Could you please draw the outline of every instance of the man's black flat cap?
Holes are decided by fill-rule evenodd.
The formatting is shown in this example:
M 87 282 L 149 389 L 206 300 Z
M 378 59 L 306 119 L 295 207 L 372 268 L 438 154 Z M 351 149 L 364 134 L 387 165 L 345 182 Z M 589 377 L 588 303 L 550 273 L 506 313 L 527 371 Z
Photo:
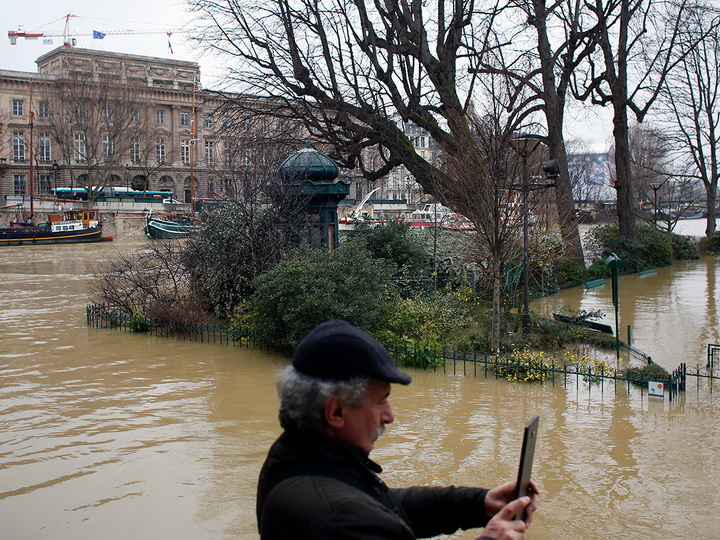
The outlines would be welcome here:
M 388 351 L 372 336 L 342 320 L 334 320 L 320 324 L 306 335 L 297 347 L 293 359 L 293 365 L 297 371 L 310 376 L 331 380 L 346 380 L 356 377 L 367 377 L 390 383 L 410 384 L 411 377 L 397 369 Z

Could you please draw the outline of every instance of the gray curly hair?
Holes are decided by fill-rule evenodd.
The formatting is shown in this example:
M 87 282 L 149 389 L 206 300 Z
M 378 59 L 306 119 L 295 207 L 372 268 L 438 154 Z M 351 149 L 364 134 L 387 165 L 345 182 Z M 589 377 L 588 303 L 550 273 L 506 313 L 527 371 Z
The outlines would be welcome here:
M 279 376 L 277 382 L 277 389 L 280 400 L 280 406 L 279 417 L 281 426 L 286 430 L 291 429 L 302 431 L 318 431 L 324 426 L 323 409 L 331 397 L 337 396 L 353 408 L 361 407 L 363 397 L 367 391 L 370 379 L 361 377 L 350 379 L 346 381 L 334 381 L 321 379 L 299 373 L 293 366 L 289 366 Z

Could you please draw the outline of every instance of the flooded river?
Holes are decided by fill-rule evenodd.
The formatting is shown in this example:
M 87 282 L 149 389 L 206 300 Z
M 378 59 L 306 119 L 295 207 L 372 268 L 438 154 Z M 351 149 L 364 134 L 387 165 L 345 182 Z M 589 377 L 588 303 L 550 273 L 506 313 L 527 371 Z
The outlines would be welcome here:
M 138 245 L 143 240 L 131 239 L 108 244 L 3 248 L 0 268 L 0 539 L 257 539 L 254 515 L 255 481 L 266 450 L 278 433 L 274 376 L 289 360 L 266 352 L 87 328 L 84 314 L 92 266 L 113 251 Z M 518 384 L 472 375 L 414 372 L 411 386 L 392 389 L 396 419 L 372 455 L 385 467 L 384 479 L 391 485 L 428 484 L 495 485 L 516 475 L 523 424 L 534 414 L 542 416 L 534 475 L 542 487 L 541 505 L 528 537 L 541 539 L 574 538 L 718 537 L 713 508 L 720 508 L 720 473 L 715 466 L 720 450 L 720 405 L 708 385 L 690 385 L 687 393 L 671 403 L 622 385 L 575 383 Z M 622 278 L 621 324 L 634 324 L 637 345 L 670 367 L 684 355 L 697 357 L 708 340 L 717 342 L 717 261 L 700 261 L 695 266 L 666 269 L 651 278 Z M 577 290 L 553 301 L 605 308 L 604 292 Z M 625 304 L 641 286 L 647 305 Z M 479 530 L 452 535 L 464 539 L 477 538 Z

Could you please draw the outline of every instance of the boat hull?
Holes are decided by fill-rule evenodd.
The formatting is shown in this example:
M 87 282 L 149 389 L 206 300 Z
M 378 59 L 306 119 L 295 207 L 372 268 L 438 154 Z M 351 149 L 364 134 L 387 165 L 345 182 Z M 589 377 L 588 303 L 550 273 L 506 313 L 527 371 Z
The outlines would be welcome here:
M 581 319 L 557 313 L 552 313 L 555 320 L 569 324 L 579 325 L 589 329 L 612 335 L 613 333 L 613 328 L 609 325 L 592 321 Z
M 46 227 L 13 227 L 6 229 L 0 229 L 0 246 L 11 246 L 47 244 L 96 242 L 101 240 L 102 230 L 102 225 L 75 231 L 58 231 L 54 232 Z
M 198 230 L 198 226 L 188 223 L 182 223 L 166 220 L 151 218 L 147 218 L 144 230 L 147 237 L 151 239 L 174 239 L 187 237 Z

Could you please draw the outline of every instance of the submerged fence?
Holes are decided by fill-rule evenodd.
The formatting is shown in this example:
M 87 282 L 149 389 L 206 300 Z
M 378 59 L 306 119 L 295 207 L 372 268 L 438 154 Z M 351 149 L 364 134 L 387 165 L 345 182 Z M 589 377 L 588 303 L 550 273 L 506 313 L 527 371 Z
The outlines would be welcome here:
M 647 388 L 649 382 L 656 382 L 657 378 L 644 378 L 640 372 L 631 370 L 623 371 L 611 368 L 606 363 L 584 364 L 541 359 L 516 358 L 511 354 L 492 354 L 474 351 L 451 351 L 432 349 L 425 347 L 391 346 L 387 348 L 397 364 L 406 367 L 476 376 L 503 378 L 513 381 L 534 381 L 568 385 L 568 379 L 573 379 L 578 386 L 581 380 L 588 384 L 612 382 Z M 101 303 L 86 306 L 87 325 L 94 327 L 149 334 L 154 336 L 165 337 L 210 343 L 269 349 L 268 342 L 259 335 L 236 328 L 218 325 L 183 325 L 159 323 L 138 315 L 128 315 L 114 312 Z M 688 377 L 711 380 L 720 379 L 713 368 L 702 374 L 700 368 L 688 370 L 687 365 L 683 363 L 665 379 L 657 382 L 665 383 L 671 400 L 680 392 L 685 391 Z M 634 356 L 652 363 L 649 356 L 633 347 L 627 347 Z
M 142 316 L 118 313 L 111 310 L 103 304 L 86 305 L 86 316 L 87 324 L 94 327 L 112 329 L 128 332 L 143 333 L 156 336 L 203 342 L 261 348 L 264 344 L 258 335 L 236 328 L 218 325 L 202 325 L 198 324 L 188 325 L 168 324 L 155 322 Z

